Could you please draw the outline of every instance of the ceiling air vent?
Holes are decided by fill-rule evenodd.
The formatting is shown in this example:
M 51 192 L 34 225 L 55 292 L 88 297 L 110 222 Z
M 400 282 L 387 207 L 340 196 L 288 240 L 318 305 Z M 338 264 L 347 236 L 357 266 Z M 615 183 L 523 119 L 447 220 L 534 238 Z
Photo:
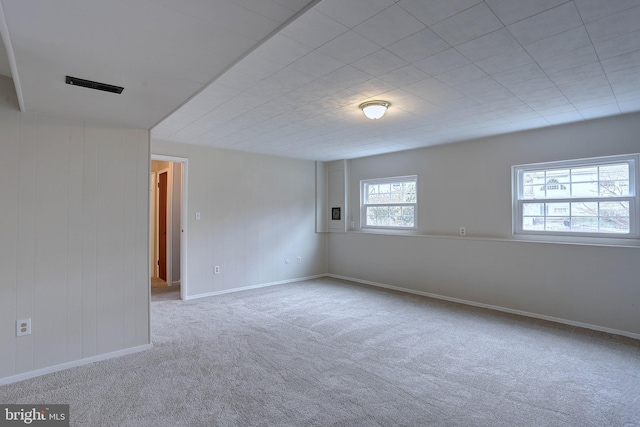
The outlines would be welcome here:
M 74 77 L 66 76 L 66 83 L 71 85 L 84 87 L 97 90 L 120 94 L 124 88 L 122 87 L 107 84 L 98 82 L 91 81 Z

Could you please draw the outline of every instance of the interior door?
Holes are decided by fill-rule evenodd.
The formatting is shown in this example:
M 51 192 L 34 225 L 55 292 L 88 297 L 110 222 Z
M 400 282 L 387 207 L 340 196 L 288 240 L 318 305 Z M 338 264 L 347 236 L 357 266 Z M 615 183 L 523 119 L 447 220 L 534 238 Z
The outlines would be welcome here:
M 158 261 L 159 271 L 158 276 L 167 282 L 167 195 L 168 175 L 167 171 L 159 174 L 158 189 L 159 204 L 158 205 L 158 245 L 159 257 Z

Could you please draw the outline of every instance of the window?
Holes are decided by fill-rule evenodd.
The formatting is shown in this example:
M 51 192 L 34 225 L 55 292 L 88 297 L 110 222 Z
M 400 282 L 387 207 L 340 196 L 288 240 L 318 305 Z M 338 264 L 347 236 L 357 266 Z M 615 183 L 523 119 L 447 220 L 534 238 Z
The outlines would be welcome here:
M 628 155 L 559 162 L 514 166 L 513 171 L 514 205 L 514 234 L 575 235 L 609 237 L 628 237 L 637 238 L 639 234 L 638 223 L 639 199 L 636 192 L 638 177 L 638 155 Z
M 361 223 L 363 228 L 417 229 L 417 175 L 400 177 L 365 180 L 361 181 Z

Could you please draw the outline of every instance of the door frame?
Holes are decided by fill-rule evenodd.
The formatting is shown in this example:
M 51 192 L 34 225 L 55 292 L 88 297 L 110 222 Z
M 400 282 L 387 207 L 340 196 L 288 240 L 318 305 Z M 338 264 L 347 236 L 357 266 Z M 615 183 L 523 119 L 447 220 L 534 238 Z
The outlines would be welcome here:
M 171 206 L 173 198 L 173 168 L 171 164 L 168 168 L 164 168 L 157 171 L 156 180 L 156 189 L 159 188 L 160 177 L 163 173 L 167 173 L 167 185 L 165 197 L 166 199 L 165 213 L 166 223 L 165 248 L 165 281 L 172 286 L 172 273 L 171 269 L 172 265 L 172 225 L 172 211 Z M 155 276 L 160 278 L 160 269 L 159 265 L 160 251 L 160 239 L 159 235 L 160 227 L 160 192 L 156 191 L 155 208 L 155 225 L 156 223 L 155 232 L 156 233 L 155 240 Z
M 150 236 L 149 243 L 149 250 L 150 254 L 149 259 L 150 266 L 149 271 L 150 276 L 152 277 L 156 276 L 157 265 L 156 258 L 156 239 L 155 235 L 156 231 L 156 222 L 157 200 L 157 172 L 150 172 L 150 194 L 149 235 Z
M 187 257 L 188 246 L 187 242 L 188 230 L 188 158 L 155 154 L 151 154 L 150 160 L 165 161 L 182 164 L 182 180 L 180 227 L 181 232 L 180 247 L 180 295 L 181 299 L 186 300 L 188 295 L 187 291 L 188 287 L 188 255 Z M 172 252 L 171 245 L 172 247 L 168 229 L 167 236 L 167 256 L 169 260 Z M 173 184 L 173 178 L 171 172 L 168 177 L 171 181 L 171 185 L 169 185 L 168 198 L 172 192 L 171 188 Z M 170 263 L 168 260 L 167 274 L 169 279 L 171 279 Z M 172 171 L 173 167 L 169 169 Z M 173 227 L 167 227 L 170 229 Z

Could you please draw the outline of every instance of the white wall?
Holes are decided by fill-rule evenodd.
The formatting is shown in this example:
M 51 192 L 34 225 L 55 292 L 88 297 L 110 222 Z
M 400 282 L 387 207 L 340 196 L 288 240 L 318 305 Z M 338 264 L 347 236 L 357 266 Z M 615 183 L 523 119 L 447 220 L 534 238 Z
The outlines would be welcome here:
M 76 120 L 70 120 L 30 113 L 21 113 L 3 105 L 0 112 L 0 379 L 54 367 L 148 344 L 150 340 L 149 331 L 148 238 L 149 131 L 101 128 Z M 32 318 L 32 336 L 16 337 L 16 319 Z
M 328 223 L 330 220 L 329 198 L 328 177 L 328 163 L 317 161 L 316 164 L 316 232 L 328 232 Z
M 187 180 L 188 184 L 187 253 L 187 298 L 231 290 L 323 274 L 327 273 L 326 254 L 326 235 L 315 233 L 315 187 L 316 171 L 314 162 L 274 157 L 227 150 L 152 140 L 152 154 L 188 158 Z M 214 265 L 221 266 L 221 274 L 214 274 Z M 201 212 L 201 221 L 195 221 L 195 212 Z M 295 261 L 299 255 L 303 259 L 300 265 Z M 285 259 L 291 262 L 285 265 Z
M 329 232 L 345 232 L 347 221 L 347 206 L 346 202 L 347 196 L 347 189 L 346 182 L 348 182 L 347 162 L 343 160 L 328 162 L 328 193 L 329 207 L 326 213 L 328 220 L 327 219 Z M 332 219 L 332 208 L 340 208 L 340 219 Z
M 353 160 L 349 161 L 349 206 L 355 214 L 359 208 L 359 183 L 361 179 L 417 174 L 419 182 L 419 236 L 392 236 L 353 232 L 329 235 L 329 271 L 333 274 L 552 317 L 633 334 L 640 334 L 640 248 L 567 245 L 514 241 L 511 235 L 511 194 L 510 167 L 517 164 L 640 152 L 640 115 L 636 114 L 459 143 Z M 468 238 L 456 237 L 460 226 L 466 226 Z M 359 229 L 358 214 L 354 218 Z

